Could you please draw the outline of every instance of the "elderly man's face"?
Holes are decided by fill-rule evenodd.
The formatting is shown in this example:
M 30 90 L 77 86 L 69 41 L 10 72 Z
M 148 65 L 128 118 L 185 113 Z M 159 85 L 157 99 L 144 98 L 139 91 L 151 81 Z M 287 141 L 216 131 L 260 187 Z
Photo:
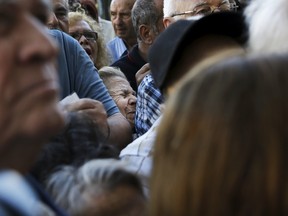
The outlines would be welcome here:
M 47 23 L 47 26 L 51 29 L 57 29 L 62 31 L 66 33 L 68 33 L 69 29 L 68 20 L 68 10 L 69 12 L 68 4 L 68 0 L 53 0 L 53 5 L 52 10 L 50 14 L 49 19 Z
M 111 2 L 110 11 L 111 20 L 116 35 L 126 41 L 127 41 L 132 38 L 136 37 L 133 26 L 131 16 L 131 11 L 135 1 L 133 0 L 114 0 Z
M 48 0 L 0 0 L 0 102 L 0 167 L 3 167 L 3 161 L 5 157 L 10 158 L 16 157 L 14 153 L 19 154 L 24 154 L 22 160 L 32 160 L 44 141 L 53 134 L 57 132 L 62 128 L 64 123 L 62 112 L 59 111 L 57 103 L 58 95 L 58 83 L 57 74 L 55 68 L 55 62 L 58 51 L 54 42 L 48 37 L 48 33 L 44 24 L 46 23 L 49 11 L 48 6 Z M 11 161 L 9 168 L 15 168 Z

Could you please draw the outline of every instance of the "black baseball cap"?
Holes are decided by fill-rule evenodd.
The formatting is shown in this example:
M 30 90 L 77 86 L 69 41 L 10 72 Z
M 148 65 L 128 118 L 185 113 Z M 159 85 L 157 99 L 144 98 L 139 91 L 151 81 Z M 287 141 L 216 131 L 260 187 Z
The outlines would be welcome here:
M 247 40 L 247 29 L 244 16 L 240 13 L 236 12 L 218 12 L 203 17 L 197 20 L 179 20 L 172 24 L 160 34 L 154 42 L 149 51 L 148 60 L 153 78 L 157 87 L 162 90 L 169 72 L 177 61 L 177 56 L 179 56 L 185 47 L 200 37 L 211 34 L 218 35 L 224 35 L 232 38 L 241 45 L 245 44 Z

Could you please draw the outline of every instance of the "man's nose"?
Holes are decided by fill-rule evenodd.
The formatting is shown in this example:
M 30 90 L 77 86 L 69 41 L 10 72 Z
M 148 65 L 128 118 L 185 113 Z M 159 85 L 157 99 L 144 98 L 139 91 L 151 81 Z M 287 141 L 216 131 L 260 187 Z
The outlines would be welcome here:
M 119 15 L 118 14 L 114 20 L 115 23 L 117 24 L 121 24 L 123 21 L 122 17 Z
M 20 47 L 19 48 L 19 61 L 23 62 L 34 61 L 40 63 L 42 62 L 53 61 L 56 59 L 58 52 L 58 48 L 56 44 L 53 40 L 49 35 L 46 28 L 43 28 L 45 27 L 38 24 L 40 23 L 35 22 L 34 18 L 29 17 L 25 17 L 23 21 L 24 22 L 26 23 L 26 28 L 27 30 L 25 34 L 21 35 L 22 39 L 22 43 Z
M 82 34 L 79 40 L 80 45 L 87 44 L 88 42 L 87 38 L 83 35 Z

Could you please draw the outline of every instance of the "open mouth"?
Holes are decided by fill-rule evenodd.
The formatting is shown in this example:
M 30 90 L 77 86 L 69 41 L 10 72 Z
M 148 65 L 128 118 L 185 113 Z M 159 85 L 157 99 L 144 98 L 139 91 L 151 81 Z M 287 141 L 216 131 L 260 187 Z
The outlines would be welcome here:
M 93 53 L 92 52 L 90 48 L 84 48 L 84 49 L 89 56 Z

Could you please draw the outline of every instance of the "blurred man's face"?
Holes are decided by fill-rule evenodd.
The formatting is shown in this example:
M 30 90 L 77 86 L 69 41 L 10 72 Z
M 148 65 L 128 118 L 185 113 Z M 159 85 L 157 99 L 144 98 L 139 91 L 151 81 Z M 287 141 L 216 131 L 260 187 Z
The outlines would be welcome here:
M 48 28 L 53 29 L 57 29 L 67 33 L 69 32 L 68 17 L 69 8 L 68 4 L 68 0 L 53 0 L 53 4 L 52 9 L 50 13 L 48 22 L 47 23 Z
M 58 50 L 54 42 L 48 36 L 47 30 L 44 25 L 46 23 L 49 13 L 49 7 L 48 0 L 0 0 L 0 102 L 0 167 L 4 167 L 3 163 L 4 158 L 15 158 L 17 154 L 22 154 L 20 161 L 31 160 L 35 157 L 39 150 L 42 142 L 59 131 L 63 126 L 63 115 L 59 110 L 57 105 L 58 95 L 58 83 L 57 74 L 55 68 L 55 62 Z M 15 168 L 11 161 L 9 168 Z

